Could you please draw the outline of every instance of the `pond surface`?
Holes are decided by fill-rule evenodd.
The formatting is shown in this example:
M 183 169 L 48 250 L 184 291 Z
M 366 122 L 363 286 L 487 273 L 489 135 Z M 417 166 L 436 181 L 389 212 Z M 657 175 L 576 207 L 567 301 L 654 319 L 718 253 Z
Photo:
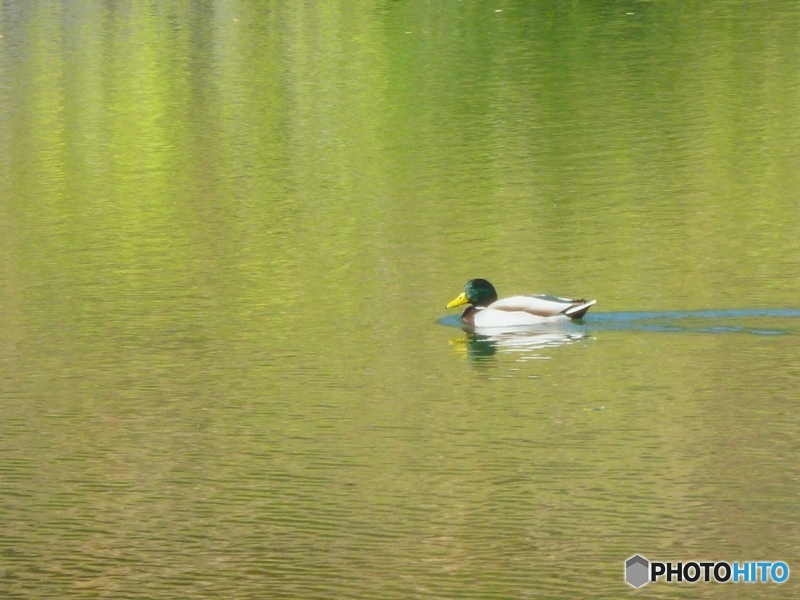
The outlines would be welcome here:
M 800 5 L 796 1 L 687 3 L 413 2 L 8 2 L 0 4 L 0 592 L 3 598 L 610 598 L 624 595 L 623 561 L 637 552 L 653 560 L 781 560 L 800 570 L 800 193 Z M 598 299 L 582 324 L 518 333 L 479 335 L 458 328 L 457 313 L 444 308 L 472 276 L 489 278 L 502 296 L 541 292 Z M 730 584 L 658 585 L 646 588 L 653 597 L 729 598 Z M 798 576 L 784 583 L 733 588 L 749 597 L 796 598 Z

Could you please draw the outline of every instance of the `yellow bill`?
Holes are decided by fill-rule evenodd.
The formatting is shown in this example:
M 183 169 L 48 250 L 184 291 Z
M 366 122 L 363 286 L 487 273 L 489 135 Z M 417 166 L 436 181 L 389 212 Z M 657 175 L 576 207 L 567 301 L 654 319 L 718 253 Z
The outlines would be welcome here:
M 469 302 L 465 292 L 462 292 L 459 296 L 446 305 L 448 309 L 460 306 Z

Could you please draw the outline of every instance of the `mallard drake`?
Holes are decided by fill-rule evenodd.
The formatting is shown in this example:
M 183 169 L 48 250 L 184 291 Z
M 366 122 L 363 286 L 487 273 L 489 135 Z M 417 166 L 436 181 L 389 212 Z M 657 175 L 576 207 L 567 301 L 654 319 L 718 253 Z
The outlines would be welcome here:
M 462 314 L 461 318 L 464 323 L 477 328 L 490 327 L 508 327 L 563 322 L 582 318 L 596 300 L 587 301 L 583 299 L 568 299 L 546 295 L 533 295 L 515 296 L 499 300 L 494 286 L 486 279 L 472 279 L 465 284 L 464 292 L 447 305 L 448 309 L 466 304 L 470 304 Z

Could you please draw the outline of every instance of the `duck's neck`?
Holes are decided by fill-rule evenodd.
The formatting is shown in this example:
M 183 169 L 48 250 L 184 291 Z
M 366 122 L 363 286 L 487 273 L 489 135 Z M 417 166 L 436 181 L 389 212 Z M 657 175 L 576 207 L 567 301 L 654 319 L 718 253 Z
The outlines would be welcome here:
M 475 316 L 479 310 L 483 308 L 470 305 L 462 312 L 461 318 L 463 322 L 470 325 L 474 325 L 474 320 Z

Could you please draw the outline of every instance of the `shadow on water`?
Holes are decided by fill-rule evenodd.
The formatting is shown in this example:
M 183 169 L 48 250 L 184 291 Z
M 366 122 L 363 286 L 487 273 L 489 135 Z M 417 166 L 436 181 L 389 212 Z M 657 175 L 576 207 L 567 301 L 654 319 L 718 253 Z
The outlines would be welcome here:
M 494 356 L 498 351 L 519 353 L 534 358 L 549 358 L 540 354 L 531 355 L 529 351 L 571 344 L 587 339 L 595 332 L 610 331 L 722 334 L 733 333 L 768 336 L 792 334 L 796 332 L 797 323 L 776 320 L 800 318 L 800 309 L 737 309 L 732 310 L 662 311 L 595 313 L 580 321 L 521 328 L 494 328 L 473 331 L 462 323 L 458 315 L 449 315 L 438 320 L 440 324 L 465 330 L 465 336 L 451 340 L 450 344 L 456 348 L 462 348 L 468 357 L 478 360 Z

